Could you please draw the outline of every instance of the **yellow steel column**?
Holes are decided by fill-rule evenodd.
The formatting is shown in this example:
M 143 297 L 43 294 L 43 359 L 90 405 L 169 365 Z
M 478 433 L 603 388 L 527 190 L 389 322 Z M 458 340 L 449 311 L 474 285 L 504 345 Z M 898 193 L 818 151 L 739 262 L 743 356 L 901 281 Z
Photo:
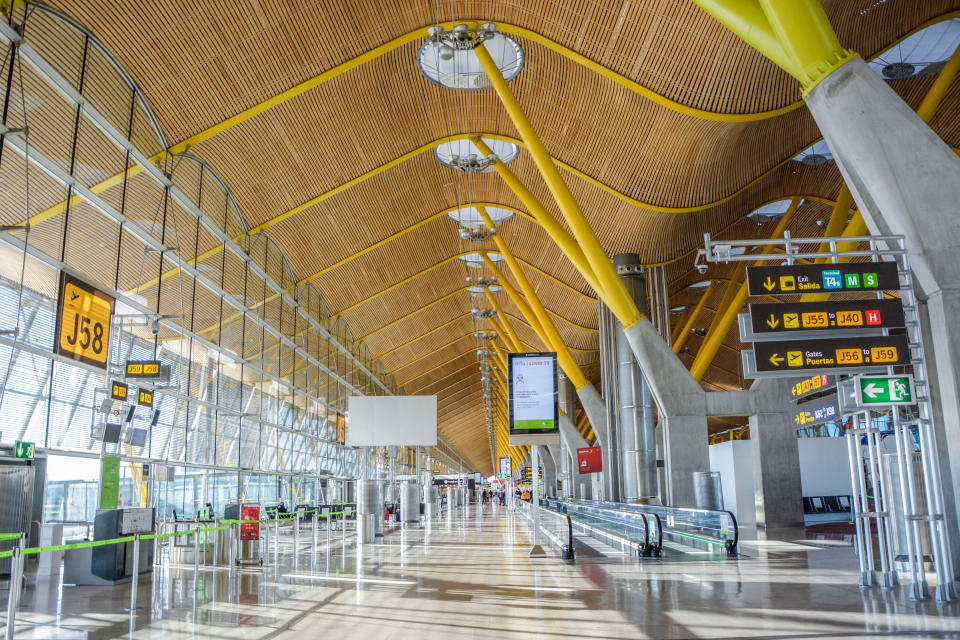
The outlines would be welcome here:
M 582 275 L 592 289 L 599 293 L 599 287 L 593 270 L 577 243 L 546 209 L 529 189 L 516 176 L 508 166 L 499 160 L 494 166 L 498 174 L 527 208 L 536 221 L 546 232 Z M 480 136 L 471 136 L 471 140 L 481 153 L 487 156 L 494 155 L 492 151 Z
M 847 216 L 853 204 L 852 194 L 846 184 L 843 183 L 839 192 L 829 219 L 824 231 L 824 237 L 834 237 L 840 234 L 847 224 Z M 829 251 L 829 243 L 825 242 L 820 244 L 819 251 L 822 252 Z M 827 258 L 818 258 L 815 262 L 820 263 L 826 262 Z
M 719 322 L 715 323 L 702 344 L 691 367 L 690 372 L 695 380 L 701 381 L 730 329 L 734 325 L 736 318 L 747 298 L 748 288 L 747 282 L 743 282 L 729 305 L 717 309 L 717 315 L 721 317 Z M 797 208 L 795 200 L 790 208 L 785 212 L 773 233 L 772 238 L 781 237 Z M 773 245 L 767 245 L 762 249 L 761 254 L 768 254 L 773 250 Z M 753 264 L 758 264 L 763 261 L 757 261 Z
M 520 339 L 512 326 L 511 322 L 502 309 L 490 291 L 488 287 L 483 287 L 484 293 L 492 305 L 497 314 L 501 319 L 503 325 L 515 347 L 513 351 L 518 352 L 523 351 Z M 481 256 L 485 261 L 488 258 L 481 252 Z
M 832 71 L 854 57 L 854 53 L 842 47 L 821 5 L 819 0 L 692 0 L 699 6 L 769 59 L 800 81 L 804 95 Z
M 758 0 L 774 36 L 781 44 L 784 52 L 793 65 L 794 70 L 800 72 L 800 82 L 805 94 L 836 68 L 854 57 L 854 53 L 842 47 L 832 26 L 819 0 Z
M 512 255 L 504 244 L 500 248 L 531 306 L 535 315 L 527 315 L 532 313 L 518 293 L 485 254 L 480 253 L 488 267 L 497 277 L 504 290 L 527 318 L 528 322 L 537 330 L 538 335 L 548 348 L 556 352 L 561 367 L 578 390 L 589 384 L 583 373 L 536 296 Z
M 519 343 L 514 343 L 512 337 L 508 335 L 493 316 L 492 316 L 487 319 L 497 332 L 498 336 L 502 339 L 506 347 L 509 352 L 520 352 L 524 351 L 520 347 Z
M 744 276 L 746 266 L 746 262 L 737 262 L 735 266 L 723 295 L 715 313 L 707 330 L 707 335 L 711 335 L 719 324 L 722 312 L 731 304 L 736 296 Z
M 685 326 L 693 311 L 693 309 L 690 305 L 686 305 L 683 310 L 683 312 L 671 332 L 670 341 L 671 345 L 676 342 Z
M 496 355 L 498 361 L 502 367 L 505 372 L 507 365 L 506 359 L 503 353 L 493 340 L 491 340 L 490 343 Z
M 679 335 L 673 344 L 672 349 L 674 353 L 678 353 L 685 343 L 710 294 L 711 294 L 716 284 L 716 281 L 712 281 L 705 291 L 692 312 L 688 318 Z
M 607 255 L 562 178 L 557 168 L 490 54 L 482 42 L 474 50 L 494 89 L 519 132 L 556 201 L 596 277 L 597 285 L 601 288 L 597 292 L 622 323 L 625 329 L 635 324 L 644 317 L 639 311 L 612 265 Z

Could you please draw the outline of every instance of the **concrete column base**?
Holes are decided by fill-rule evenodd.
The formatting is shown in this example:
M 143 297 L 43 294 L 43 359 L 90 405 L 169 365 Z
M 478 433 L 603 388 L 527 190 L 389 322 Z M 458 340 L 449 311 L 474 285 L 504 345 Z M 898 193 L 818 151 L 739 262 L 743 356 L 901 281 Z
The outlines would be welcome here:
M 803 526 L 804 522 L 799 454 L 795 424 L 793 420 L 790 390 L 791 381 L 780 379 L 756 380 L 751 389 L 754 396 L 755 413 L 749 417 L 750 439 L 753 451 L 756 521 L 758 527 L 784 527 Z M 847 469 L 839 469 L 836 473 L 848 473 Z

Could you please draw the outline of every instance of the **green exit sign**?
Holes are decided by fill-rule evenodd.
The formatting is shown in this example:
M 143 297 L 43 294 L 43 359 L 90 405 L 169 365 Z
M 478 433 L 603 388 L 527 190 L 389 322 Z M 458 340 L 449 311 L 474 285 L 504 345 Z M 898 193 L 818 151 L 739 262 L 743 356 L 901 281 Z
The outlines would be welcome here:
M 916 403 L 913 375 L 898 375 L 896 376 L 858 376 L 856 388 L 860 405 L 907 405 Z
M 509 475 L 508 474 L 500 473 L 498 474 L 497 475 L 497 479 L 505 479 L 509 478 Z
M 34 460 L 35 450 L 35 444 L 31 442 L 17 441 L 16 440 L 14 450 L 16 459 Z

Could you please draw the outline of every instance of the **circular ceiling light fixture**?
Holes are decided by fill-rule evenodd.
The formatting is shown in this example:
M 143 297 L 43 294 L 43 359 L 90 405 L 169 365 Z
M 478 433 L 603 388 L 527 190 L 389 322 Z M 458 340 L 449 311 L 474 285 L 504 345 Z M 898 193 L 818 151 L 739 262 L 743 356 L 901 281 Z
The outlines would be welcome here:
M 454 170 L 471 173 L 494 171 L 494 165 L 498 159 L 505 164 L 509 164 L 517 157 L 518 151 L 517 145 L 510 142 L 483 137 L 483 141 L 493 153 L 489 156 L 484 156 L 472 141 L 468 137 L 464 137 L 439 144 L 435 148 L 435 157 L 442 164 Z
M 462 90 L 477 90 L 491 88 L 491 83 L 474 51 L 477 46 L 485 46 L 505 79 L 509 81 L 518 75 L 524 64 L 524 53 L 515 40 L 497 31 L 495 23 L 483 23 L 476 28 L 460 23 L 449 31 L 439 24 L 428 28 L 428 40 L 417 53 L 417 63 L 421 74 L 434 83 L 447 88 Z
M 473 252 L 465 255 L 459 256 L 459 260 L 467 264 L 467 266 L 474 268 L 483 268 L 485 264 L 480 253 Z M 495 252 L 488 252 L 486 257 L 494 263 L 498 263 L 504 260 L 504 258 L 502 254 Z
M 484 227 L 485 223 L 481 217 L 476 207 L 472 206 L 465 206 L 446 213 L 448 217 L 456 222 L 462 227 L 473 229 Z M 509 219 L 514 215 L 513 211 L 504 208 L 492 206 L 485 206 L 486 212 L 494 224 L 499 227 L 500 223 Z
M 469 294 L 484 297 L 484 287 L 478 286 L 472 286 L 468 288 Z M 502 287 L 494 285 L 487 287 L 491 293 L 495 294 L 502 291 Z

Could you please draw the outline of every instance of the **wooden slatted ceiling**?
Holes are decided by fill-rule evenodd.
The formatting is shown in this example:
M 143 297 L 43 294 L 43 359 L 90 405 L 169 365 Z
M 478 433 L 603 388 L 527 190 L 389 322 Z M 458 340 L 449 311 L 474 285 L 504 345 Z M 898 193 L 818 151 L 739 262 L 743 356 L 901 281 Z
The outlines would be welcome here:
M 667 268 L 672 290 L 679 293 L 696 278 L 688 252 L 701 243 L 703 232 L 728 232 L 730 237 L 765 237 L 772 226 L 739 221 L 757 205 L 788 195 L 833 197 L 840 184 L 834 165 L 812 167 L 784 162 L 817 137 L 815 126 L 805 110 L 750 124 L 707 122 L 672 112 L 575 63 L 537 41 L 519 37 L 528 60 L 512 86 L 553 155 L 626 197 L 661 206 L 701 206 L 734 194 L 762 174 L 762 179 L 725 203 L 688 214 L 661 213 L 627 201 L 570 172 L 563 174 L 609 253 L 637 252 L 647 264 L 684 257 Z M 184 3 L 144 0 L 135 11 L 115 0 L 58 0 L 54 4 L 92 28 L 122 61 L 147 94 L 172 142 L 179 141 L 393 38 L 433 21 L 432 4 L 419 2 L 346 4 L 330 2 L 265 7 L 259 0 Z M 413 62 L 419 39 L 392 51 L 191 148 L 214 167 L 233 190 L 250 227 L 265 222 L 302 203 L 445 135 L 470 131 L 516 136 L 492 92 L 455 93 L 421 79 Z M 490 465 L 483 409 L 468 389 L 479 382 L 475 354 L 451 358 L 470 338 L 444 347 L 473 329 L 463 266 L 454 260 L 381 295 L 376 294 L 461 250 L 455 227 L 442 217 L 319 276 L 315 282 L 334 314 L 342 310 L 356 337 L 366 335 L 371 354 L 409 378 L 408 392 L 457 393 L 441 417 L 442 427 L 479 469 Z M 798 99 L 797 84 L 686 0 L 635 3 L 612 10 L 603 2 L 542 1 L 522 3 L 458 2 L 459 15 L 485 17 L 526 27 L 685 105 L 722 112 L 755 112 L 785 106 Z M 307 278 L 458 202 L 458 176 L 438 165 L 429 149 L 268 228 L 290 260 L 297 278 Z M 537 226 L 518 216 L 501 229 L 548 308 L 567 317 L 554 323 L 592 378 L 597 376 L 595 305 L 537 271 L 546 272 L 584 294 L 593 294 Z M 844 43 L 869 56 L 926 21 L 960 7 L 959 0 L 932 0 L 920 3 L 831 0 L 825 6 Z M 471 180 L 472 198 L 522 208 L 496 175 L 482 175 Z M 736 384 L 736 336 L 731 336 L 704 382 L 726 388 Z M 556 207 L 524 150 L 512 168 L 558 219 Z M 933 124 L 949 143 L 960 141 L 955 87 Z M 933 79 L 901 81 L 893 86 L 915 105 Z M 517 317 L 513 323 L 525 341 L 539 346 L 536 334 Z M 794 234 L 812 221 L 798 214 Z M 504 295 L 505 312 L 520 316 Z M 711 296 L 714 306 L 723 295 L 722 285 Z M 712 311 L 706 310 L 699 324 L 708 324 Z M 112 189 L 103 196 L 116 199 L 120 190 Z M 694 354 L 699 337 L 688 342 Z
M 317 74 L 356 57 L 397 36 L 432 23 L 436 18 L 436 3 L 405 1 L 290 3 L 267 5 L 260 0 L 208 0 L 193 3 L 147 0 L 137 3 L 135 11 L 119 0 L 57 0 L 51 4 L 83 19 L 113 50 L 141 85 L 169 97 L 154 101 L 171 139 L 182 139 Z M 500 20 L 529 28 L 680 102 L 715 111 L 744 112 L 783 106 L 799 98 L 795 83 L 687 0 L 660 0 L 612 6 L 601 1 L 572 3 L 550 0 L 523 3 L 484 1 L 455 3 L 458 17 Z M 877 3 L 873 0 L 829 0 L 824 5 L 843 42 L 867 56 L 916 25 L 957 7 L 951 0 Z M 698 68 L 716 60 L 710 73 Z

